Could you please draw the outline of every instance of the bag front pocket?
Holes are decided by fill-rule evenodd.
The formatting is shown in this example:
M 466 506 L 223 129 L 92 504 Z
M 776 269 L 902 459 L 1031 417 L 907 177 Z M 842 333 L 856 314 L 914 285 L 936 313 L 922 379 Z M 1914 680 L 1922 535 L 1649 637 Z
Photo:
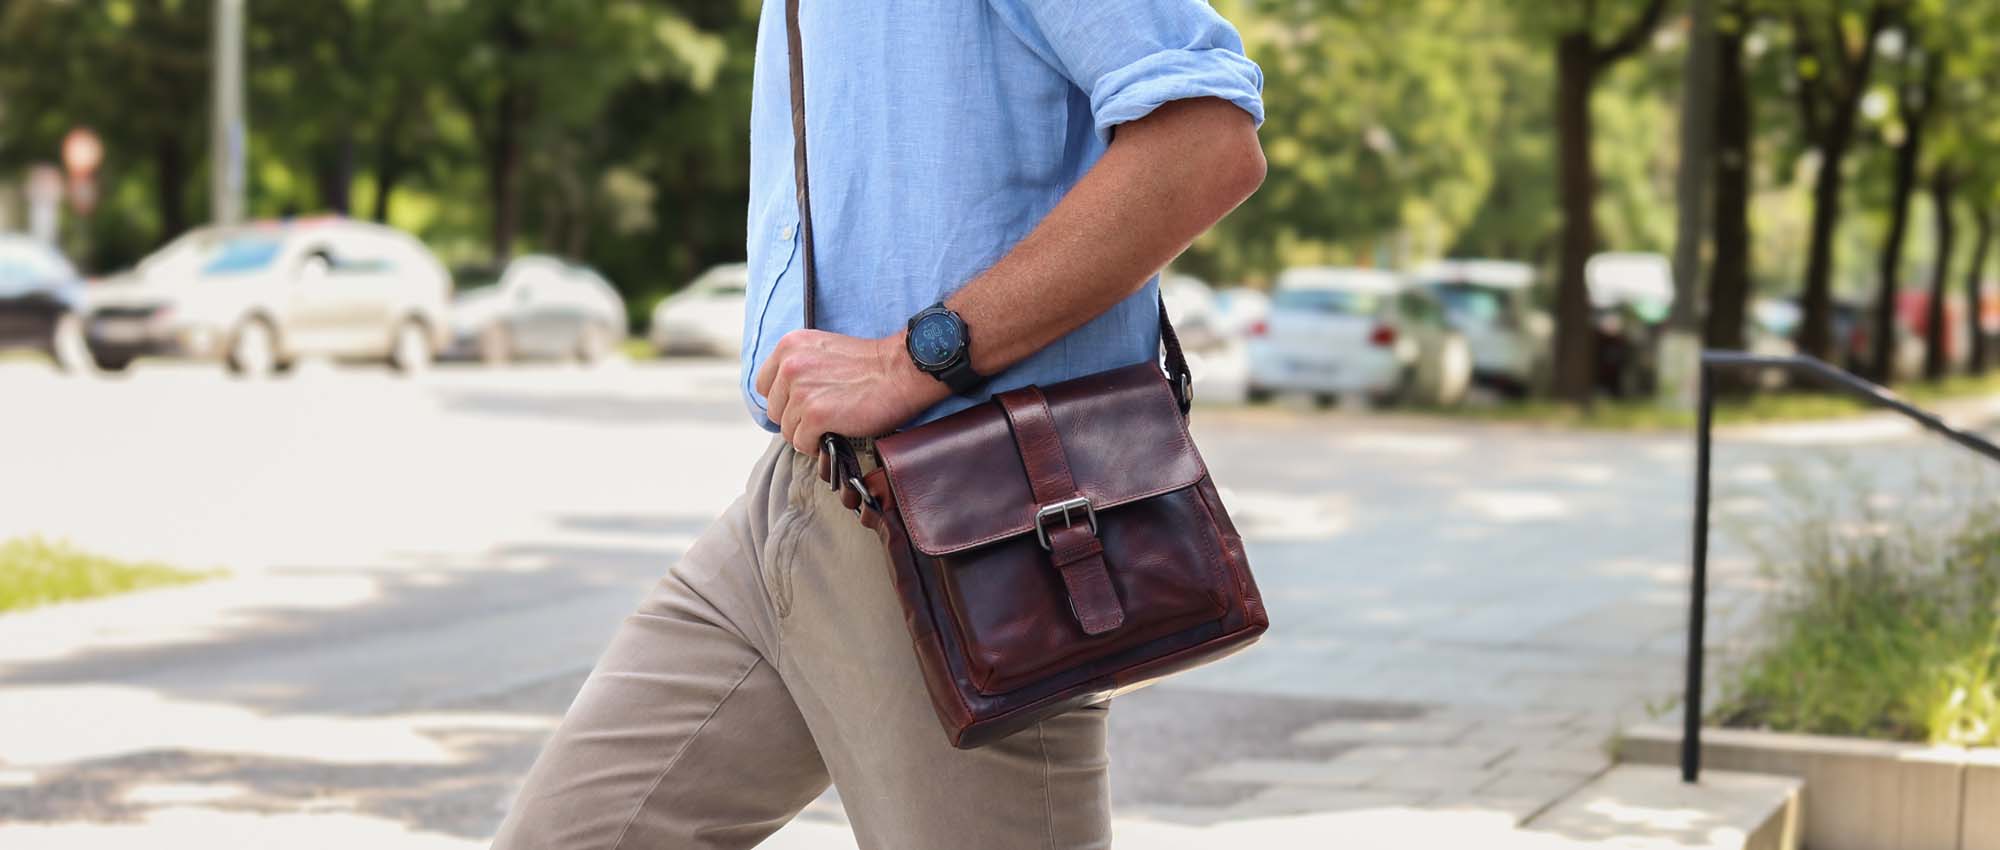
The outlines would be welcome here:
M 967 652 L 968 672 L 981 693 L 1002 694 L 1054 672 L 1111 655 L 1224 615 L 1228 605 L 1221 549 L 1214 528 L 1193 487 L 1122 505 L 1098 514 L 1098 530 L 1109 575 L 1126 617 L 1122 626 L 1099 636 L 1085 635 L 1071 607 L 1064 583 L 1033 532 L 932 560 L 946 593 L 944 613 L 955 627 Z

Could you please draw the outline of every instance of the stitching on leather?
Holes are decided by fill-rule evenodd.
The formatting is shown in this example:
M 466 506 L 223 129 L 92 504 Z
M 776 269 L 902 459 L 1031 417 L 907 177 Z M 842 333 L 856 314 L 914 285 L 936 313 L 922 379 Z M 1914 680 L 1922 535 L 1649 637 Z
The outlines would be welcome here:
M 1204 493 L 1200 487 L 1195 487 L 1194 494 L 1196 503 L 1203 513 L 1206 520 L 1199 528 L 1206 542 L 1213 547 L 1217 558 L 1226 564 L 1231 560 L 1228 547 L 1221 543 L 1219 531 L 1219 525 Z M 1218 589 L 1231 583 L 1214 560 L 1210 560 L 1207 564 L 1211 579 L 1218 583 Z M 1241 581 L 1237 581 L 1238 595 L 1242 595 Z M 1225 613 L 1229 606 L 1225 599 L 1224 605 Z M 1234 572 L 1233 564 L 1229 572 Z
M 760 657 L 754 660 L 724 694 L 696 728 L 683 742 L 681 748 L 671 757 L 635 807 L 612 844 L 610 850 L 618 850 L 623 847 L 633 825 L 648 803 L 658 791 L 663 782 L 724 705 L 741 687 L 764 660 Z

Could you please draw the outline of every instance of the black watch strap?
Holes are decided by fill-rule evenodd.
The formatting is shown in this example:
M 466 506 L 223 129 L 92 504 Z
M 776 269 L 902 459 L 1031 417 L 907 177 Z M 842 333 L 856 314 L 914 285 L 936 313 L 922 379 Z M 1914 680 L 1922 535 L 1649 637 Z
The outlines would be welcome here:
M 933 373 L 934 377 L 946 384 L 954 395 L 967 395 L 986 381 L 986 377 L 976 372 L 971 366 L 969 354 L 955 363 Z

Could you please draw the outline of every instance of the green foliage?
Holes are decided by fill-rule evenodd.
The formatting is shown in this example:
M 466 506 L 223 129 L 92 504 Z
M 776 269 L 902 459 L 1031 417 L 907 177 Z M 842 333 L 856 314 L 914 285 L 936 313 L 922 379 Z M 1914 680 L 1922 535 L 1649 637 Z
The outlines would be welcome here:
M 2000 504 L 1991 492 L 1965 493 L 1967 481 L 1917 482 L 1919 492 L 1954 492 L 1956 497 L 1887 505 L 1871 482 L 1838 467 L 1831 474 L 1809 474 L 1793 469 L 1781 477 L 1784 500 L 1775 531 L 1760 517 L 1753 546 L 1780 589 L 1768 612 L 1766 640 L 1743 663 L 1714 714 L 1727 724 L 1811 733 L 1861 736 L 1968 746 L 2000 744 Z
M 293 0 L 249 3 L 248 51 L 252 214 L 265 217 L 343 207 L 418 233 L 455 265 L 489 261 L 496 235 L 496 174 L 506 173 L 519 203 L 515 250 L 572 254 L 599 266 L 636 303 L 668 291 L 713 263 L 741 259 L 747 176 L 747 109 L 760 0 Z M 1266 73 L 1268 179 L 1262 191 L 1192 247 L 1179 265 L 1216 282 L 1265 281 L 1290 263 L 1349 262 L 1396 266 L 1447 254 L 1509 257 L 1548 265 L 1559 227 L 1554 48 L 1559 35 L 1585 25 L 1601 46 L 1632 30 L 1645 0 L 1214 0 Z M 87 267 L 105 272 L 131 263 L 206 211 L 211 0 L 0 1 L 0 183 L 31 163 L 53 159 L 62 134 L 79 123 L 96 128 L 108 144 L 99 211 L 87 227 L 68 227 Z M 1829 73 L 1819 55 L 1861 48 L 1870 0 L 1740 0 L 1746 13 L 1729 24 L 1751 29 L 1763 47 L 1751 63 L 1759 136 L 1756 271 L 1775 294 L 1795 294 L 1805 245 L 1798 85 Z M 1599 77 L 1593 102 L 1600 247 L 1619 251 L 1671 248 L 1682 36 L 1673 3 L 1665 26 Z M 1991 0 L 1896 0 L 1953 68 L 1934 149 L 1963 168 L 1967 201 L 2000 204 L 2000 43 Z M 1857 148 L 1839 277 L 1867 280 L 1885 174 L 1878 148 Z M 1819 54 L 1798 51 L 1791 21 L 1815 20 Z M 1889 122 L 1876 122 L 1863 140 L 1887 139 Z
M 46 541 L 38 537 L 0 541 L 0 612 L 151 588 L 187 584 L 213 576 L 209 573 L 189 572 L 153 562 L 128 562 L 87 553 L 66 543 Z

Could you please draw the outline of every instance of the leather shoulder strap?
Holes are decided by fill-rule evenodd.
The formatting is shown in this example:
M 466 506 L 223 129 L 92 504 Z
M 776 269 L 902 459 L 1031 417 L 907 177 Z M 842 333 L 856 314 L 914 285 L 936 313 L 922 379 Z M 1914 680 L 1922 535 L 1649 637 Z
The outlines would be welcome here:
M 790 99 L 794 145 L 793 153 L 798 215 L 798 235 L 801 241 L 804 289 L 804 308 L 803 327 L 810 329 L 816 327 L 816 268 L 809 191 L 804 74 L 801 33 L 798 18 L 801 0 L 786 0 L 786 12 Z
M 803 328 L 816 328 L 816 269 L 809 189 L 804 69 L 799 11 L 801 0 L 785 0 L 789 70 L 790 101 L 794 142 L 793 154 L 803 281 Z M 1171 324 L 1162 294 L 1158 304 L 1159 328 L 1169 382 L 1184 414 L 1188 412 L 1192 401 L 1191 374 L 1176 334 Z

